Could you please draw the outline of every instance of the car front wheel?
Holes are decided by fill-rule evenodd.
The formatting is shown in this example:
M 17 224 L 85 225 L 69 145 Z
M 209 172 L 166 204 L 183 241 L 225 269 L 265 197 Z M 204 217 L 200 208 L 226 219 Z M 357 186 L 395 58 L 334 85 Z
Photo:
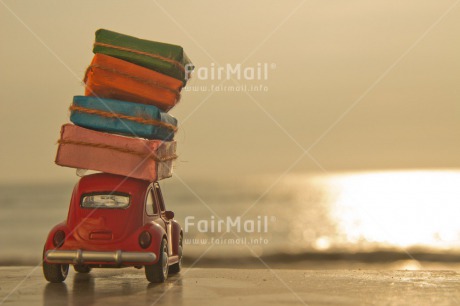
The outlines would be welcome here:
M 168 256 L 167 241 L 163 238 L 160 248 L 159 255 L 159 259 L 157 263 L 152 265 L 145 265 L 145 274 L 148 281 L 152 283 L 160 283 L 164 282 L 167 278 L 168 274 Z
M 67 264 L 52 264 L 46 263 L 44 260 L 43 265 L 43 270 L 44 276 L 46 280 L 52 283 L 59 283 L 63 282 L 66 278 L 68 274 L 69 269 L 69 265 Z

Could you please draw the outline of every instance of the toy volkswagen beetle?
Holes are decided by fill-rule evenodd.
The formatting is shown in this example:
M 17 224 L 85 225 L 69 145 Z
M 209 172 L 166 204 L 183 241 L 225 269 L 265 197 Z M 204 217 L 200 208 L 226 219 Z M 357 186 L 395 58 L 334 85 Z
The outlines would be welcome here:
M 89 273 L 92 268 L 101 267 L 145 267 L 146 278 L 151 282 L 164 282 L 169 273 L 176 273 L 181 270 L 182 256 L 182 241 L 183 233 L 181 227 L 174 219 L 174 214 L 171 210 L 166 212 L 159 184 L 121 176 L 103 173 L 99 173 L 82 177 L 75 187 L 71 199 L 67 220 L 55 226 L 50 232 L 44 247 L 43 260 L 43 272 L 46 279 L 50 282 L 63 282 L 68 275 L 69 265 L 73 265 L 76 272 L 83 273 Z

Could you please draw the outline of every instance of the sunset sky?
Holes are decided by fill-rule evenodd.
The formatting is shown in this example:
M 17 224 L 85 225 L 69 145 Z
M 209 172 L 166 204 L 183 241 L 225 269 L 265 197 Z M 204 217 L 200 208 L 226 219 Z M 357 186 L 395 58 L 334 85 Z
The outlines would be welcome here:
M 195 75 L 189 83 L 190 91 L 183 90 L 181 102 L 170 112 L 179 120 L 177 174 L 182 177 L 230 177 L 266 174 L 375 169 L 456 168 L 460 166 L 460 7 L 454 0 L 362 1 L 219 1 L 205 0 L 183 1 L 79 1 L 2 1 L 0 5 L 0 85 L 0 130 L 2 143 L 0 153 L 0 183 L 75 181 L 74 170 L 55 166 L 54 161 L 61 124 L 69 122 L 68 109 L 74 95 L 82 95 L 84 91 L 81 81 L 91 58 L 95 30 L 104 28 L 142 38 L 182 45 L 197 68 L 204 70 L 219 66 L 259 67 L 267 63 L 267 80 L 223 80 L 222 86 L 258 87 L 267 90 L 260 92 L 211 92 L 222 80 L 206 80 Z

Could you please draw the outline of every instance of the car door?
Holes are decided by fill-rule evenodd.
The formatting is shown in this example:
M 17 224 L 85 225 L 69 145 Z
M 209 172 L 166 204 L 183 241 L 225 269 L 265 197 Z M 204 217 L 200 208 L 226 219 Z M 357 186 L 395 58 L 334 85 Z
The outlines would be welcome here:
M 166 209 L 165 208 L 164 202 L 159 184 L 157 182 L 153 184 L 153 191 L 156 203 L 157 203 L 160 211 L 160 216 L 165 225 L 165 227 L 168 239 L 168 252 L 170 256 L 173 255 L 172 249 L 172 225 L 170 220 L 166 218 L 165 213 Z

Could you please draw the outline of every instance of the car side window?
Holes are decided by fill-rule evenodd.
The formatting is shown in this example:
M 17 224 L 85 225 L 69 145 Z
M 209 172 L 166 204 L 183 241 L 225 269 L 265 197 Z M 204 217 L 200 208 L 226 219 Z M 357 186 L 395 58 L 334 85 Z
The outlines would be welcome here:
M 147 215 L 154 215 L 158 214 L 158 211 L 157 206 L 154 200 L 153 193 L 152 195 L 153 189 L 150 189 L 148 192 L 146 202 L 146 211 Z
M 156 183 L 154 186 L 155 191 L 155 195 L 160 207 L 161 212 L 163 212 L 165 211 L 165 207 L 162 195 L 161 190 L 158 184 Z

